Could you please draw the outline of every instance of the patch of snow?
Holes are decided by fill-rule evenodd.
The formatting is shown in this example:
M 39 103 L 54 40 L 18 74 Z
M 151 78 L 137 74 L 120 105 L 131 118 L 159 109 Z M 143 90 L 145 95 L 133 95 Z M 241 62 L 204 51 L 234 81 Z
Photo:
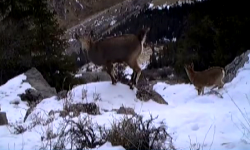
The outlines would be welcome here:
M 116 22 L 116 20 L 112 20 L 110 24 L 112 27 Z
M 130 79 L 131 79 L 131 74 L 132 76 L 133 70 L 128 66 L 127 66 L 124 71 L 124 74 L 129 75 L 125 78 Z M 149 63 L 148 62 L 144 62 L 144 63 L 139 65 L 142 70 L 146 68 L 147 67 Z
M 106 143 L 98 148 L 91 149 L 94 150 L 126 150 L 121 146 L 111 146 L 113 145 L 109 142 L 106 142 Z
M 162 10 L 162 7 L 160 6 L 158 6 L 158 10 Z
M 28 107 L 26 102 L 22 102 L 19 96 L 17 95 L 24 93 L 26 89 L 32 88 L 31 85 L 26 82 L 23 81 L 26 80 L 26 76 L 24 74 L 20 74 L 22 75 L 19 75 L 10 80 L 6 83 L 0 87 L 0 99 L 1 111 L 6 112 L 7 114 L 8 121 L 11 123 L 18 121 L 22 121 Z M 13 104 L 13 101 L 19 101 L 20 103 L 18 106 Z M 1 134 L 1 130 L 0 132 Z
M 165 8 L 169 5 L 165 4 L 162 4 L 164 5 L 161 7 Z
M 174 38 L 176 37 L 172 38 L 172 42 L 176 42 L 176 38 Z
M 153 8 L 154 4 L 152 3 L 150 3 L 148 8 Z
M 76 39 L 71 38 L 67 41 L 72 42 Z
M 77 78 L 82 77 L 82 74 L 75 74 L 76 79 Z

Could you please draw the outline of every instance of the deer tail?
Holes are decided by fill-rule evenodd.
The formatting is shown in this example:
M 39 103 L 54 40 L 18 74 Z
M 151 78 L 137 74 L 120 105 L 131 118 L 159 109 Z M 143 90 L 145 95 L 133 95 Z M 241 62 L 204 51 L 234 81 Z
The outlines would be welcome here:
M 151 28 L 145 28 L 147 29 L 143 29 L 138 32 L 137 36 L 139 41 L 143 43 L 145 42 L 147 33 L 150 29 Z

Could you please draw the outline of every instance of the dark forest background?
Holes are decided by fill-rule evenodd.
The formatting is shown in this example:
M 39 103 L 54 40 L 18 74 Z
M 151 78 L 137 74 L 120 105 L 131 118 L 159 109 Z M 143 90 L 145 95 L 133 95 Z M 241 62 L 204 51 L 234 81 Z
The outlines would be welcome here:
M 120 25 L 111 32 L 108 36 L 116 34 L 122 31 L 122 33 L 136 33 L 143 27 L 150 27 L 151 29 L 147 37 L 147 43 L 150 43 L 158 45 L 160 44 L 164 45 L 164 51 L 158 54 L 159 60 L 152 58 L 149 68 L 159 68 L 165 66 L 173 66 L 177 72 L 184 73 L 183 64 L 193 62 L 196 70 L 202 70 L 214 65 L 224 67 L 234 59 L 238 55 L 250 48 L 250 44 L 248 37 L 250 34 L 250 15 L 249 15 L 246 1 L 234 2 L 235 1 L 213 0 L 205 0 L 201 2 L 197 1 L 191 4 L 187 3 L 183 3 L 181 6 L 177 4 L 169 8 L 163 8 L 162 10 L 145 8 L 138 16 L 134 16 L 125 23 Z M 178 41 L 171 41 L 174 37 Z
M 147 43 L 164 45 L 164 50 L 158 54 L 159 59 L 152 58 L 148 68 L 159 68 L 165 66 L 172 66 L 180 74 L 184 73 L 183 65 L 186 63 L 194 62 L 195 66 L 195 70 L 201 70 L 214 65 L 223 67 L 233 60 L 236 56 L 249 49 L 250 45 L 248 36 L 250 35 L 250 16 L 248 12 L 248 8 L 247 1 L 236 1 L 238 2 L 219 0 L 205 0 L 201 2 L 195 2 L 191 4 L 174 5 L 169 8 L 164 8 L 161 10 L 144 8 L 138 16 L 134 16 L 124 23 L 116 27 L 110 34 L 105 36 L 113 35 L 120 32 L 125 33 L 136 33 L 144 26 L 152 27 L 147 38 Z M 65 50 L 68 46 L 66 40 L 61 37 L 64 35 L 65 29 L 60 28 L 53 12 L 50 12 L 47 7 L 47 0 L 2 0 L 0 3 L 0 85 L 17 75 L 22 73 L 32 67 L 36 67 L 42 74 L 47 81 L 58 90 L 65 89 L 79 82 L 72 76 L 78 69 L 74 59 L 64 54 Z M 176 37 L 176 42 L 171 40 Z

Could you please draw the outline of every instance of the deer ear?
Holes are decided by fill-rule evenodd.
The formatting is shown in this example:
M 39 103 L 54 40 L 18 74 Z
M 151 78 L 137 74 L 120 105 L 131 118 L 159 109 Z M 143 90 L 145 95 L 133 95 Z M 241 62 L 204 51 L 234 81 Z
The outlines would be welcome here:
M 191 67 L 193 70 L 194 66 L 193 61 L 191 64 Z
M 151 28 L 149 26 L 147 29 L 147 32 L 149 32 Z

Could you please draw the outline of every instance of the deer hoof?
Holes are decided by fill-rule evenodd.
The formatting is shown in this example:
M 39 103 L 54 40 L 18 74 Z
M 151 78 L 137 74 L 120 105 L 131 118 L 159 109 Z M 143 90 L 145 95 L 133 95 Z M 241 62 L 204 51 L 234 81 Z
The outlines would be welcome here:
M 133 84 L 130 84 L 130 89 L 133 90 L 134 88 Z
M 117 80 L 113 80 L 112 83 L 112 85 L 116 85 L 117 84 Z

